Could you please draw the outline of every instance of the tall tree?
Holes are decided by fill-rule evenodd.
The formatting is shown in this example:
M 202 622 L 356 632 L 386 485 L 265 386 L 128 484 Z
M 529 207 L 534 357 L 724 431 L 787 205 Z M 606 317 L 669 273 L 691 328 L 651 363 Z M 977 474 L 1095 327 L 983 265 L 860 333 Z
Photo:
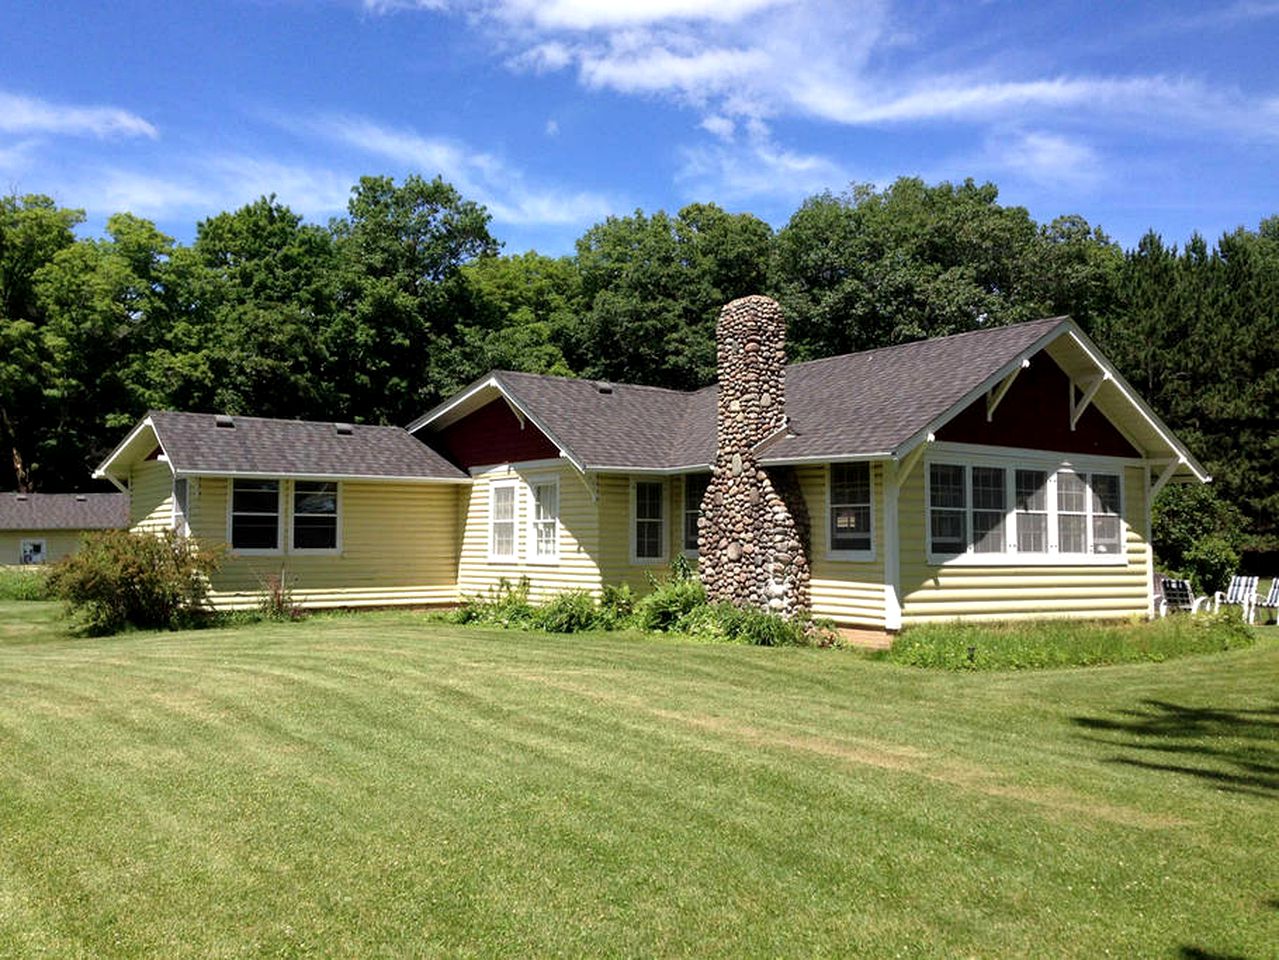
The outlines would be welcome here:
M 661 211 L 649 217 L 640 210 L 630 217 L 609 219 L 591 228 L 576 244 L 586 314 L 580 352 L 569 360 L 589 376 L 682 388 L 700 387 L 714 378 L 714 327 L 719 309 L 726 301 L 765 290 L 772 235 L 768 225 L 748 214 L 730 214 L 712 204 L 694 204 L 684 208 L 673 218 Z
M 323 374 L 351 415 L 379 422 L 405 422 L 420 413 L 445 394 L 465 382 L 468 371 L 457 341 L 457 320 L 466 308 L 466 285 L 460 274 L 461 266 L 478 257 L 497 254 L 498 244 L 488 232 L 489 213 L 438 177 L 429 181 L 412 174 L 399 186 L 389 177 L 363 177 L 353 190 L 346 217 L 335 220 L 331 226 L 338 256 L 338 309 L 325 335 L 325 352 L 329 359 Z

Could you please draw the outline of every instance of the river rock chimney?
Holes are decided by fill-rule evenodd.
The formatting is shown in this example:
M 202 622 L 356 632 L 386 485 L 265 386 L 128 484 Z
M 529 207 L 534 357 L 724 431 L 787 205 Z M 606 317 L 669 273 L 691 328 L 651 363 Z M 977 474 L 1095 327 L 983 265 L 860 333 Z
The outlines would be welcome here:
M 728 303 L 722 310 L 716 329 L 718 388 L 716 458 L 699 521 L 699 573 L 711 602 L 726 601 L 791 617 L 808 610 L 810 573 L 807 555 L 808 516 L 797 480 L 789 467 L 765 471 L 757 462 L 758 447 L 785 430 L 785 323 L 780 306 L 768 297 L 751 296 Z

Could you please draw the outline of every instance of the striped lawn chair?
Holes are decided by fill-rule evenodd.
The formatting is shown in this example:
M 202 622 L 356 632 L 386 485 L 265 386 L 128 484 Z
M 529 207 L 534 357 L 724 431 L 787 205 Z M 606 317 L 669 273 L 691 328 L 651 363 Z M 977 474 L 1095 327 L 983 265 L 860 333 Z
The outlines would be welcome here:
M 1274 611 L 1276 618 L 1279 618 L 1279 575 L 1272 580 L 1268 595 L 1263 599 L 1258 600 L 1254 607 L 1266 608 Z
M 1255 576 L 1237 576 L 1232 577 L 1229 587 L 1225 592 L 1217 591 L 1214 595 L 1214 612 L 1218 611 L 1222 603 L 1241 606 L 1244 619 L 1249 624 L 1253 623 L 1255 618 L 1255 609 L 1258 603 L 1257 589 L 1259 578 Z
M 1161 593 L 1156 597 L 1159 616 L 1166 617 L 1170 613 L 1178 610 L 1196 613 L 1212 598 L 1205 596 L 1195 597 L 1189 580 L 1166 578 L 1162 578 Z

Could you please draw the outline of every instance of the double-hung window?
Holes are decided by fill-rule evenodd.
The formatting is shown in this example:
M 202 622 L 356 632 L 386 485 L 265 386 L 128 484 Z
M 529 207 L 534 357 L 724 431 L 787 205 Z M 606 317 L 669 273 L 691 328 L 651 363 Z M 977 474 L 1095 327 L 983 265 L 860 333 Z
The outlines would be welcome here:
M 684 552 L 695 553 L 699 550 L 699 521 L 701 513 L 701 504 L 710 483 L 710 475 L 705 473 L 684 475 Z
M 1034 466 L 944 462 L 928 465 L 928 521 L 930 555 L 940 561 L 966 556 L 994 559 L 1063 557 L 1074 563 L 1095 554 L 1120 559 L 1123 552 L 1122 487 L 1120 474 L 1064 466 L 1052 468 Z
M 633 530 L 633 558 L 640 562 L 665 559 L 665 486 L 663 482 L 635 481 L 633 488 L 634 517 Z
M 513 480 L 494 481 L 490 485 L 490 512 L 489 549 L 490 557 L 497 559 L 512 559 L 516 556 L 517 546 L 516 509 L 517 481 Z
M 531 535 L 532 559 L 539 561 L 552 561 L 558 557 L 559 526 L 558 516 L 559 510 L 559 483 L 557 478 L 532 480 L 530 486 L 532 503 L 531 526 Z
M 334 551 L 338 549 L 338 486 L 336 482 L 302 481 L 294 481 L 293 490 L 292 536 L 292 549 L 296 551 Z
M 869 463 L 864 462 L 832 464 L 829 469 L 829 549 L 832 554 L 869 554 L 872 549 L 872 488 Z
M 234 479 L 232 483 L 230 515 L 230 543 L 233 550 L 244 552 L 277 552 L 280 548 L 280 480 Z

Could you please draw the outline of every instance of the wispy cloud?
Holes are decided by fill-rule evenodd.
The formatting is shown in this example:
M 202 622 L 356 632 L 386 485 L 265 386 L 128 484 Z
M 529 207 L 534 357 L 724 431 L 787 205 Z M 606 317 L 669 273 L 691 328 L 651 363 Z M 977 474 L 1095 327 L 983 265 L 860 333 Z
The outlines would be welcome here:
M 1090 190 L 1100 185 L 1104 179 L 1105 163 L 1100 153 L 1089 143 L 1060 134 L 1043 131 L 1029 131 L 1008 135 L 992 136 L 986 143 L 982 166 L 995 169 L 1039 186 L 1056 187 L 1067 185 L 1080 190 Z
M 138 115 L 118 107 L 59 104 L 32 97 L 0 92 L 0 132 L 15 134 L 38 134 L 92 136 L 100 138 L 119 137 L 143 137 L 155 139 L 159 132 L 153 125 Z
M 794 202 L 821 190 L 845 186 L 853 179 L 849 171 L 831 158 L 785 148 L 776 143 L 765 125 L 757 121 L 748 125 L 745 137 L 721 136 L 719 142 L 685 147 L 681 152 L 681 165 L 676 175 L 690 197 L 703 197 L 709 194 L 730 203 L 760 200 Z
M 595 192 L 568 190 L 531 182 L 524 172 L 503 159 L 454 140 L 422 135 L 411 130 L 388 127 L 362 117 L 331 115 L 312 120 L 299 129 L 371 155 L 386 159 L 427 177 L 439 174 L 456 186 L 467 197 L 483 203 L 498 222 L 523 225 L 569 225 L 589 223 L 619 209 L 616 200 Z

